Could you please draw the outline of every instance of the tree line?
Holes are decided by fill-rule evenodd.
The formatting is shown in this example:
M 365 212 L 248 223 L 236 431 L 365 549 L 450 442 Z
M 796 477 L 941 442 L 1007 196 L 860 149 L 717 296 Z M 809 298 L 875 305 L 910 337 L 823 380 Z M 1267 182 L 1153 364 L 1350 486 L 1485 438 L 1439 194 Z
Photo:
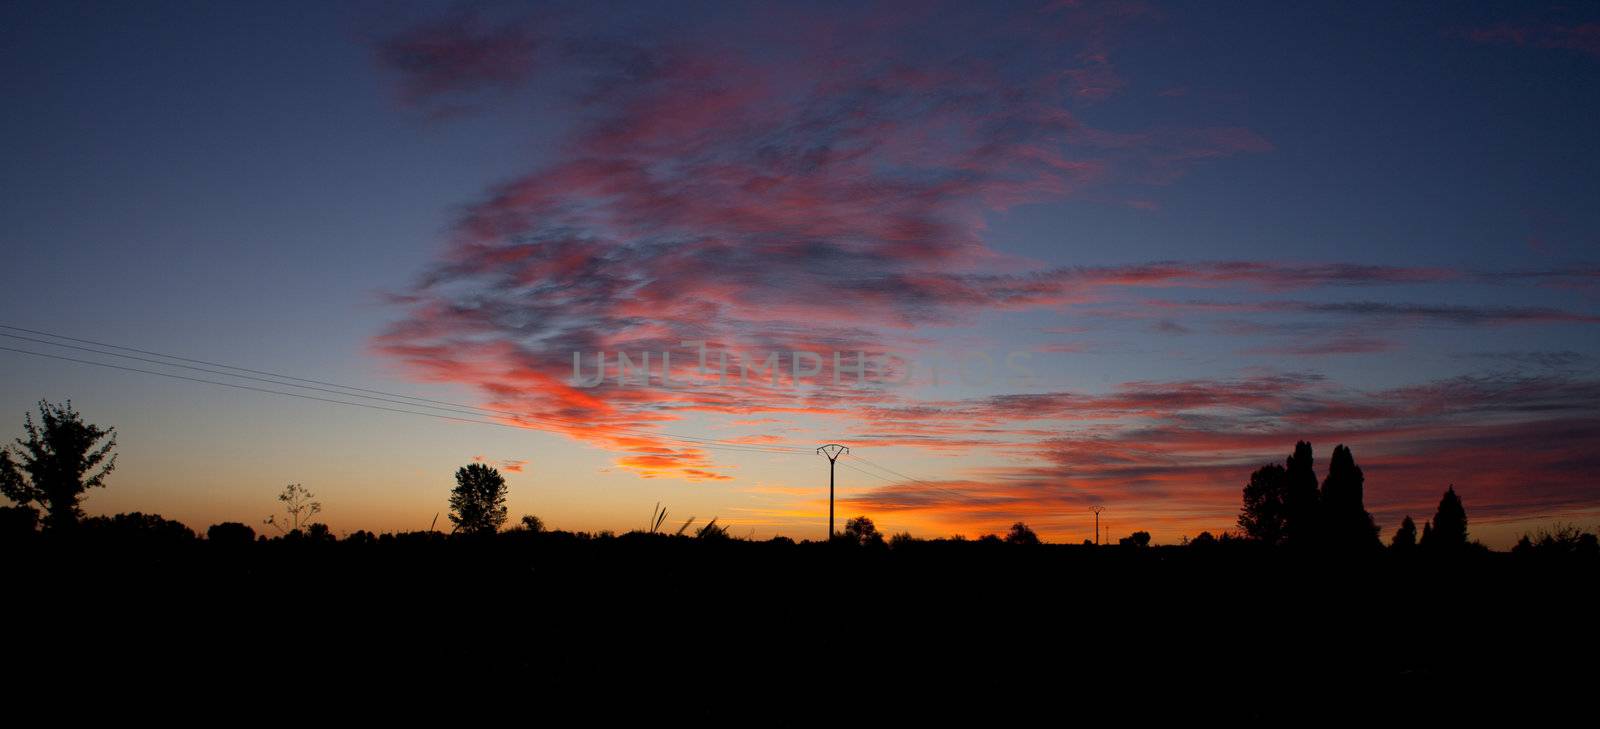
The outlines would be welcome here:
M 0 493 L 15 504 L 0 507 L 0 536 L 88 531 L 104 536 L 149 539 L 195 538 L 196 534 L 180 523 L 140 512 L 85 518 L 81 503 L 88 490 L 105 486 L 116 465 L 116 430 L 85 422 L 69 401 L 61 404 L 40 401 L 37 421 L 32 413 L 25 414 L 22 437 L 0 449 Z M 1244 544 L 1290 551 L 1349 554 L 1378 552 L 1384 548 L 1376 522 L 1364 506 L 1365 477 L 1348 446 L 1335 447 L 1325 477 L 1317 479 L 1311 443 L 1298 441 L 1283 464 L 1268 464 L 1252 472 L 1243 489 L 1237 532 L 1203 533 L 1180 546 L 1199 548 L 1223 544 Z M 496 468 L 474 462 L 457 469 L 449 500 L 450 533 L 465 538 L 482 538 L 502 532 L 508 519 L 508 484 Z M 1469 538 L 1466 507 L 1452 485 L 1443 493 L 1433 517 L 1425 521 L 1420 535 L 1411 516 L 1406 516 L 1387 544 L 1391 553 L 1451 554 L 1488 551 Z M 290 484 L 276 497 L 284 512 L 267 517 L 262 524 L 278 532 L 276 539 L 316 543 L 338 541 L 326 524 L 315 520 L 323 507 L 302 484 Z M 1600 542 L 1594 533 L 1559 524 L 1534 534 L 1524 534 L 1512 553 L 1600 556 Z M 829 542 L 869 548 L 902 546 L 921 541 L 904 532 L 886 538 L 869 517 L 855 516 Z M 688 534 L 693 516 L 670 536 L 660 531 L 668 513 L 658 504 L 642 533 L 707 540 L 732 540 L 727 527 L 714 519 Z M 206 538 L 212 542 L 237 544 L 269 539 L 244 523 L 227 521 L 207 528 Z M 987 534 L 974 542 L 1028 546 L 1044 543 L 1029 525 L 1017 521 L 1005 535 Z M 1141 550 L 1151 546 L 1151 534 L 1140 529 L 1117 541 L 1119 548 Z M 523 515 L 514 532 L 538 534 L 546 530 L 538 516 Z M 379 536 L 362 530 L 345 537 L 345 541 L 381 541 Z M 960 536 L 935 542 L 965 542 Z
M 1381 548 L 1378 526 L 1364 507 L 1365 478 L 1350 449 L 1342 444 L 1335 447 L 1326 476 L 1318 483 L 1311 443 L 1300 440 L 1282 465 L 1268 464 L 1253 472 L 1244 488 L 1238 526 L 1246 537 L 1268 545 L 1307 550 L 1358 552 Z M 1407 514 L 1389 542 L 1389 548 L 1401 553 L 1420 548 L 1432 552 L 1451 552 L 1484 547 L 1469 540 L 1467 515 L 1463 504 L 1452 485 L 1443 493 L 1433 518 L 1425 522 L 1420 539 L 1413 519 Z

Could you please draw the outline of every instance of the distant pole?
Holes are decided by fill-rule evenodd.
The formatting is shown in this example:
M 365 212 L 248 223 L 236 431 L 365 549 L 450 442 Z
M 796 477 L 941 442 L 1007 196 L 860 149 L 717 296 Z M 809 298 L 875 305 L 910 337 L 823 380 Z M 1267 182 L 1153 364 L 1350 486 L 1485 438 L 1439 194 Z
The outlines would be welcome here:
M 835 463 L 838 456 L 850 452 L 847 447 L 836 444 L 828 444 L 818 448 L 816 452 L 828 458 L 830 464 L 829 475 L 829 515 L 827 540 L 831 540 L 834 534 L 834 477 Z
M 1089 508 L 1094 513 L 1095 519 L 1095 544 L 1098 545 L 1101 543 L 1101 533 L 1099 519 L 1100 513 L 1105 510 L 1105 507 L 1101 505 L 1094 505 Z

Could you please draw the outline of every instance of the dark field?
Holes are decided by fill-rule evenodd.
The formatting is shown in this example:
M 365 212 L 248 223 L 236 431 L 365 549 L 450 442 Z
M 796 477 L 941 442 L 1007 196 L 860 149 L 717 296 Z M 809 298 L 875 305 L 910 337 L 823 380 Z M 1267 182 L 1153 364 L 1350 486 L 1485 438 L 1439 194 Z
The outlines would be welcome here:
M 90 661 L 98 671 L 132 675 L 154 671 L 265 678 L 357 672 L 365 676 L 479 673 L 538 680 L 541 686 L 653 685 L 684 680 L 769 692 L 816 675 L 878 676 L 922 686 L 966 686 L 962 691 L 1086 690 L 1087 686 L 1142 686 L 1154 691 L 1224 685 L 1260 692 L 1258 706 L 1235 692 L 1213 695 L 1218 708 L 1253 716 L 1328 681 L 1358 687 L 1362 695 L 1407 701 L 1474 688 L 1473 701 L 1587 701 L 1578 688 L 1593 683 L 1596 656 L 1595 559 L 1481 552 L 1445 557 L 1375 552 L 1363 558 L 1332 558 L 1249 544 L 1145 548 L 932 541 L 871 545 L 706 540 L 645 534 L 611 536 L 512 532 L 481 540 L 417 533 L 375 540 L 144 543 L 36 537 L 9 544 L 8 625 L 18 625 L 10 654 L 66 669 Z M 1356 713 L 1363 704 L 1339 704 L 1324 711 Z

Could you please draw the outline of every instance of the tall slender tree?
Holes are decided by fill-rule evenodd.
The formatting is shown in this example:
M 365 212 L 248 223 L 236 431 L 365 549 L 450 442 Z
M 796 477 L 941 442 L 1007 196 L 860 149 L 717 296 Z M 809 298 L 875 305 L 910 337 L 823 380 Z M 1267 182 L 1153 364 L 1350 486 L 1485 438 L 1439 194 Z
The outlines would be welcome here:
M 22 506 L 38 503 L 46 510 L 45 528 L 62 529 L 75 526 L 82 517 L 81 502 L 84 492 L 90 488 L 104 487 L 106 478 L 115 468 L 115 428 L 104 428 L 84 422 L 69 400 L 59 406 L 42 400 L 38 404 L 39 422 L 35 423 L 32 414 L 25 415 L 26 439 L 17 438 L 14 445 L 0 450 L 0 494 Z
M 1425 531 L 1421 546 L 1430 550 L 1449 551 L 1465 547 L 1468 543 L 1467 516 L 1462 502 L 1451 485 L 1441 499 L 1436 513 L 1431 522 L 1431 529 Z
M 1364 509 L 1364 476 L 1349 448 L 1341 444 L 1336 447 L 1330 460 L 1327 475 L 1323 483 L 1319 510 L 1321 518 L 1323 537 L 1328 546 L 1339 549 L 1365 549 L 1379 546 L 1378 528 L 1369 512 Z
M 1417 529 L 1411 517 L 1407 515 L 1403 520 L 1400 526 L 1396 531 L 1390 543 L 1390 548 L 1397 552 L 1408 552 L 1415 548 L 1417 543 Z
M 1317 543 L 1319 535 L 1319 495 L 1312 448 L 1310 442 L 1298 441 L 1291 456 L 1286 461 L 1286 470 L 1284 535 L 1286 543 L 1306 545 Z

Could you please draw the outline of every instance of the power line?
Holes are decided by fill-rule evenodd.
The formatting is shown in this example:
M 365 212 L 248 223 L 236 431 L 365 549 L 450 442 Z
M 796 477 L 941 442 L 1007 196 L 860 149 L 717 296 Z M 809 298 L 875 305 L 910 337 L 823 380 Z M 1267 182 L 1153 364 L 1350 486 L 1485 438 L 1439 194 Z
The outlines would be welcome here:
M 330 394 L 468 415 L 490 414 L 555 424 L 576 428 L 597 428 L 596 424 L 545 415 L 496 409 L 413 396 L 241 367 L 62 335 L 49 332 L 0 324 L 0 328 L 110 349 L 147 355 L 178 361 L 170 362 L 42 340 L 0 332 L 0 336 L 53 346 L 171 367 L 176 367 L 227 377 L 232 377 Z M 723 447 L 766 452 L 810 453 L 810 448 L 778 444 L 751 444 L 725 440 L 683 435 L 667 432 L 614 427 L 606 429 L 608 433 L 618 433 L 686 442 L 704 446 L 718 445 Z M 269 377 L 273 379 L 213 370 L 180 363 L 185 362 Z M 336 390 L 301 384 L 295 382 L 325 386 Z M 398 398 L 412 402 L 397 401 L 389 398 Z
M 892 486 L 904 486 L 907 481 L 897 481 L 892 478 L 886 478 L 886 476 L 879 475 L 863 468 L 857 468 L 849 464 L 842 463 L 843 467 L 848 468 L 854 472 L 859 473 L 863 473 Z M 948 496 L 959 497 L 962 499 L 971 495 L 952 489 L 942 488 L 942 486 L 935 486 L 925 481 L 917 481 L 917 483 L 922 483 L 925 488 L 940 492 Z M 855 460 L 863 460 L 858 455 Z
M 0 350 L 21 354 L 162 377 L 197 383 L 201 383 L 263 393 L 389 412 L 435 418 L 452 421 L 495 426 L 524 430 L 543 430 L 529 425 L 521 425 L 492 420 L 485 420 L 397 408 L 310 395 L 242 384 L 226 382 L 95 361 L 79 358 L 0 346 Z M 763 449 L 753 446 L 746 447 L 742 444 L 702 444 L 694 444 L 699 447 L 740 452 L 760 452 L 793 455 L 792 451 Z M 688 457 L 683 454 L 655 453 L 670 457 Z
M 916 482 L 926 488 L 965 498 L 968 495 L 952 489 L 935 485 L 927 481 L 909 476 L 867 459 L 858 455 L 853 454 L 855 459 L 867 465 L 898 477 L 906 481 Z

